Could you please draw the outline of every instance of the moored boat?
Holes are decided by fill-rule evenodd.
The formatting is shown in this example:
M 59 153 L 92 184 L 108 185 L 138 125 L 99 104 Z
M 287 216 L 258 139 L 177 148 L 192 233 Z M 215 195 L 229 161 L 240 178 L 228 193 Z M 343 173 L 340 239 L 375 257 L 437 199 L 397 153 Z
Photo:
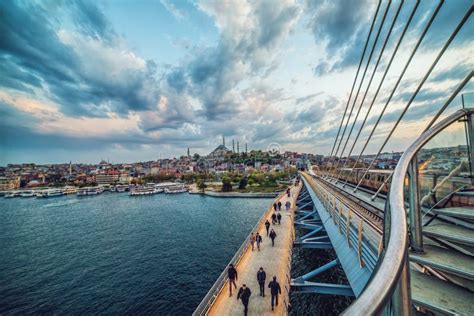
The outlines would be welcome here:
M 186 186 L 182 185 L 183 186 L 178 186 L 168 187 L 164 189 L 165 193 L 167 194 L 171 194 L 184 193 L 188 191 L 188 188 Z

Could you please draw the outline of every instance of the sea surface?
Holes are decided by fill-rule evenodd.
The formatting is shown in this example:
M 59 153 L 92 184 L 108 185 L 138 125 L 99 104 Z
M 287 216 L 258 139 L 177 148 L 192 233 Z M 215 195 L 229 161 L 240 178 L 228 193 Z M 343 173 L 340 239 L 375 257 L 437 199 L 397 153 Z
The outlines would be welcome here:
M 132 314 L 137 315 L 190 315 L 210 288 L 270 203 L 270 199 L 215 198 L 198 195 L 185 194 L 130 197 L 125 193 L 105 193 L 98 196 L 85 197 L 69 196 L 45 199 L 23 198 L 6 199 L 0 196 L 0 315 L 50 314 L 65 315 L 91 314 L 114 315 Z

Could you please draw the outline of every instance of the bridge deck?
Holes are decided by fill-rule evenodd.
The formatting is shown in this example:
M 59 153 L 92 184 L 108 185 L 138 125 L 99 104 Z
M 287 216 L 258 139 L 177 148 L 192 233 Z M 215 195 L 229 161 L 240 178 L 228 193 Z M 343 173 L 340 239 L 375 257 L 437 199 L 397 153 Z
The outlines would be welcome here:
M 244 309 L 241 301 L 236 300 L 238 290 L 242 284 L 246 284 L 250 289 L 252 293 L 249 304 L 249 315 L 276 315 L 286 314 L 286 310 L 283 303 L 286 293 L 285 286 L 289 286 L 287 282 L 289 274 L 289 261 L 293 239 L 293 213 L 295 205 L 295 199 L 299 191 L 299 187 L 291 187 L 291 197 L 289 199 L 285 193 L 277 199 L 282 202 L 282 216 L 281 225 L 271 225 L 270 229 L 273 228 L 277 235 L 274 248 L 272 247 L 270 238 L 266 236 L 266 231 L 263 222 L 257 229 L 263 240 L 260 251 L 257 251 L 256 245 L 254 251 L 249 247 L 236 267 L 238 273 L 237 290 L 233 291 L 232 297 L 229 297 L 229 284 L 227 283 L 222 290 L 209 311 L 208 315 L 242 315 Z M 279 296 L 279 305 L 273 313 L 271 309 L 271 298 L 268 284 L 272 279 L 275 275 L 282 289 L 282 295 Z M 257 271 L 262 266 L 266 272 L 265 293 L 265 297 L 259 296 L 259 287 L 256 277 Z M 292 205 L 291 211 L 287 212 L 284 205 L 288 199 L 291 201 Z M 269 211 L 266 216 L 270 222 L 273 211 Z

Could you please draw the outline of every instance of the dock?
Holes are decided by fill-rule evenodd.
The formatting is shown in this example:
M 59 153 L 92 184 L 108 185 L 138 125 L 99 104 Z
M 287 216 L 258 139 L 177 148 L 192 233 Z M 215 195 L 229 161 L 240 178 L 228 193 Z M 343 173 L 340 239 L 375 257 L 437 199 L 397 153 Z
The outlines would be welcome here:
M 249 242 L 249 236 L 244 242 L 240 250 L 230 263 L 233 263 L 238 273 L 237 290 L 233 289 L 232 297 L 229 296 L 229 284 L 227 280 L 227 265 L 221 276 L 206 297 L 196 310 L 194 315 L 242 315 L 244 310 L 242 302 L 237 299 L 238 290 L 244 283 L 252 291 L 249 303 L 248 310 L 248 315 L 286 315 L 289 297 L 290 283 L 291 256 L 294 237 L 294 214 L 296 202 L 300 187 L 291 186 L 290 198 L 284 193 L 275 198 L 252 232 L 259 232 L 263 240 L 258 252 L 256 244 L 253 251 Z M 282 214 L 281 224 L 270 225 L 270 229 L 274 229 L 277 235 L 274 248 L 272 246 L 271 239 L 266 236 L 266 229 L 264 224 L 267 219 L 271 222 L 271 217 L 274 212 L 272 204 L 279 201 L 282 203 L 281 216 Z M 272 312 L 270 290 L 267 285 L 272 280 L 275 275 L 283 293 L 279 297 L 279 304 Z M 266 273 L 265 290 L 265 297 L 261 297 L 256 275 L 261 266 Z M 290 210 L 286 211 L 285 204 L 288 200 L 292 203 Z

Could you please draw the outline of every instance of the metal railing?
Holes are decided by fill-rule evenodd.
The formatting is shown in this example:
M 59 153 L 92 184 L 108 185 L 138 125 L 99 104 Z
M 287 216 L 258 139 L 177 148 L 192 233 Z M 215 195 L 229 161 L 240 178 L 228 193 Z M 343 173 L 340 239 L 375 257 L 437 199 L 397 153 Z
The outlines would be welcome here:
M 193 316 L 197 316 L 206 315 L 221 292 L 225 286 L 228 279 L 227 274 L 227 269 L 224 269 L 216 281 L 193 313 Z M 276 197 L 272 202 L 266 212 L 262 216 L 257 223 L 252 229 L 240 247 L 232 258 L 229 263 L 226 267 L 231 263 L 237 266 L 247 249 L 251 246 L 250 243 L 251 234 L 256 231 L 258 231 L 260 226 L 263 225 L 266 219 L 273 210 L 273 205 L 283 194 L 287 194 L 284 192 Z
M 379 265 L 372 279 L 363 292 L 351 306 L 344 311 L 343 315 L 366 315 L 379 314 L 384 310 L 391 314 L 400 315 L 411 315 L 411 302 L 408 259 L 408 235 L 407 212 L 405 205 L 404 188 L 406 175 L 413 167 L 413 163 L 419 150 L 430 140 L 449 125 L 467 115 L 473 114 L 473 110 L 458 110 L 418 137 L 414 142 L 404 153 L 398 163 L 394 172 L 385 214 L 384 241 L 385 245 Z M 414 207 L 410 213 L 410 230 L 413 235 L 421 236 L 421 222 L 414 219 Z

